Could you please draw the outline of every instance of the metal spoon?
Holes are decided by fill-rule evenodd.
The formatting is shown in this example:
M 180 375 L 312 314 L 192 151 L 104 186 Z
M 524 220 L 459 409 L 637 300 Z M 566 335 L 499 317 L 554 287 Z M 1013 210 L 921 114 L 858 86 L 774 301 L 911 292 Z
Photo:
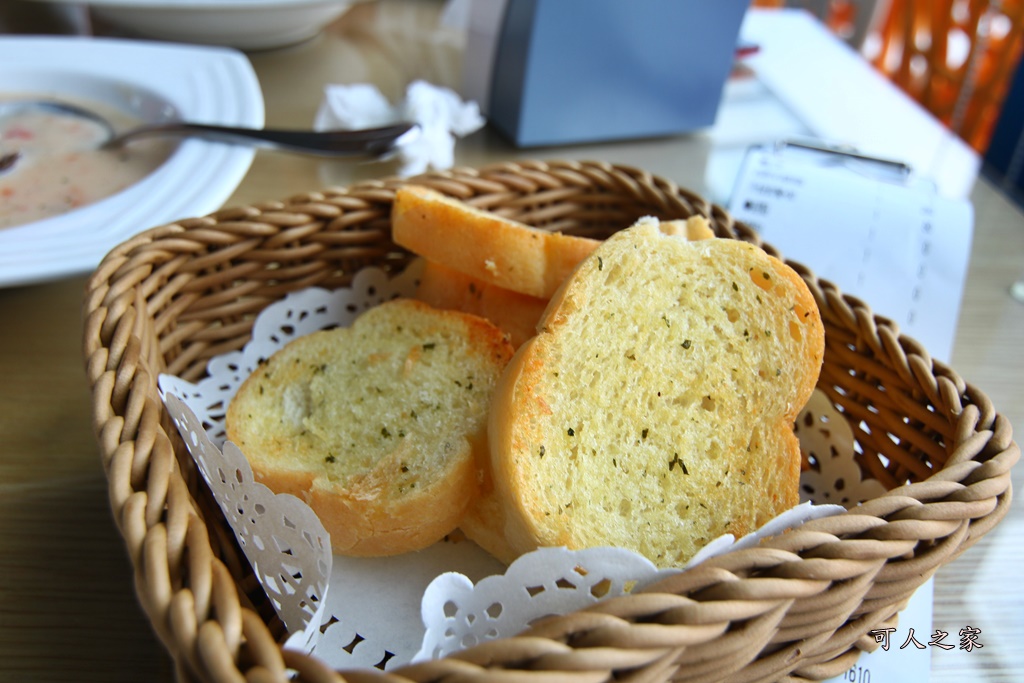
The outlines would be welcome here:
M 200 137 L 205 139 L 322 156 L 381 156 L 391 151 L 399 139 L 406 135 L 415 135 L 418 128 L 416 124 L 407 122 L 371 129 L 322 131 L 258 129 L 172 121 L 143 125 L 120 133 L 103 117 L 87 109 L 71 104 L 54 100 L 13 100 L 0 103 L 0 118 L 27 112 L 38 111 L 86 119 L 100 126 L 104 130 L 105 140 L 100 147 L 112 149 L 117 148 L 136 138 L 161 135 L 178 135 Z

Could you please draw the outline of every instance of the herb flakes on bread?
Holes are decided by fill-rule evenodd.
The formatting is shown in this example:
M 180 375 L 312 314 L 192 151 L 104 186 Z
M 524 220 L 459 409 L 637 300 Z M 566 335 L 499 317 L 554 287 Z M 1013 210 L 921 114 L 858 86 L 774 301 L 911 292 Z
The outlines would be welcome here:
M 613 236 L 586 258 L 553 298 L 539 326 L 540 333 L 519 348 L 496 389 L 489 419 L 492 477 L 504 520 L 503 541 L 517 555 L 541 546 L 620 546 L 640 553 L 659 566 L 681 566 L 707 542 L 726 532 L 740 537 L 797 503 L 801 452 L 791 424 L 815 387 L 823 358 L 824 333 L 819 311 L 805 283 L 792 269 L 754 245 L 727 238 L 692 242 L 660 233 L 657 220 L 648 218 Z
M 513 350 L 503 333 L 484 319 L 454 311 L 441 311 L 418 301 L 399 299 L 367 310 L 349 327 L 321 331 L 293 340 L 252 373 L 230 404 L 226 421 L 228 438 L 238 445 L 249 461 L 257 479 L 278 493 L 290 493 L 308 502 L 330 534 L 334 552 L 359 556 L 393 555 L 427 547 L 455 529 L 480 486 L 482 460 L 487 458 L 486 418 L 493 389 Z

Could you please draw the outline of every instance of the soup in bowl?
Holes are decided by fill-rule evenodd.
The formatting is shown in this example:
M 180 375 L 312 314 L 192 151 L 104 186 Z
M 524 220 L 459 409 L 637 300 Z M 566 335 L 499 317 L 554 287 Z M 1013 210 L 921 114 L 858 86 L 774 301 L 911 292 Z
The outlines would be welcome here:
M 109 131 L 97 122 L 48 109 L 17 107 L 0 118 L 0 228 L 18 226 L 69 212 L 120 192 L 153 172 L 169 158 L 177 144 L 177 140 L 156 138 L 142 139 L 118 148 L 103 148 Z M 54 100 L 83 107 L 103 117 L 118 131 L 145 123 L 144 119 L 108 103 L 61 94 L 25 92 L 0 96 L 0 101 Z

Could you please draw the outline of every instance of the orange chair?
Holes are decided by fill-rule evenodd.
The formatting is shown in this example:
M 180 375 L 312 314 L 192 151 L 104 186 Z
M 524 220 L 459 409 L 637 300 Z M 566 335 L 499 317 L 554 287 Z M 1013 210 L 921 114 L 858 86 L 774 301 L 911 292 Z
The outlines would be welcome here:
M 1024 0 L 891 0 L 891 7 L 880 27 L 878 51 L 871 63 L 981 154 L 986 150 L 1003 101 L 1024 48 Z
M 802 7 L 816 15 L 840 37 L 862 53 L 881 72 L 981 154 L 986 151 L 1005 96 L 1024 49 L 1024 0 L 830 0 L 753 0 L 752 5 L 762 7 Z

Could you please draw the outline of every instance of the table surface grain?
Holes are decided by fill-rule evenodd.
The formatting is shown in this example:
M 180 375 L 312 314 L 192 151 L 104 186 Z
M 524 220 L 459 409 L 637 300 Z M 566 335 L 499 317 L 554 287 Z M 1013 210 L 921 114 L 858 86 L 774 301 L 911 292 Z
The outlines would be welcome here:
M 81 308 L 86 275 L 0 291 L 0 590 L 0 679 L 31 681 L 173 681 L 173 667 L 135 599 L 132 570 L 109 510 L 105 479 L 91 425 L 91 406 L 81 353 Z M 267 99 L 268 126 L 310 126 L 325 83 L 374 82 L 390 98 L 399 99 L 406 84 L 417 77 L 451 86 L 458 84 L 461 44 L 458 34 L 437 25 L 438 1 L 382 0 L 354 7 L 323 34 L 298 46 L 249 54 Z M 1009 286 L 1024 275 L 1024 214 L 986 181 L 980 179 L 971 196 L 976 215 L 974 242 L 952 361 L 953 368 L 991 398 L 1020 434 L 1024 432 L 1024 306 L 1009 297 Z M 1024 560 L 1024 508 L 1015 501 L 1006 519 L 974 547 L 938 572 L 935 580 L 934 627 L 954 634 L 966 624 L 981 629 L 981 650 L 933 650 L 933 681 L 1020 681 L 1018 646 L 1024 629 L 1024 583 L 1017 577 Z M 260 150 L 248 175 L 226 205 L 247 204 L 388 174 L 394 169 L 378 163 L 327 162 Z M 701 192 L 706 146 L 690 135 L 671 140 L 634 142 L 543 150 L 543 158 L 590 158 L 629 163 Z M 457 161 L 465 166 L 538 154 L 514 148 L 487 130 L 459 143 Z M 11 2 L 7 26 L 38 28 L 44 4 Z M 1012 478 L 1017 491 L 1024 481 L 1020 465 Z

